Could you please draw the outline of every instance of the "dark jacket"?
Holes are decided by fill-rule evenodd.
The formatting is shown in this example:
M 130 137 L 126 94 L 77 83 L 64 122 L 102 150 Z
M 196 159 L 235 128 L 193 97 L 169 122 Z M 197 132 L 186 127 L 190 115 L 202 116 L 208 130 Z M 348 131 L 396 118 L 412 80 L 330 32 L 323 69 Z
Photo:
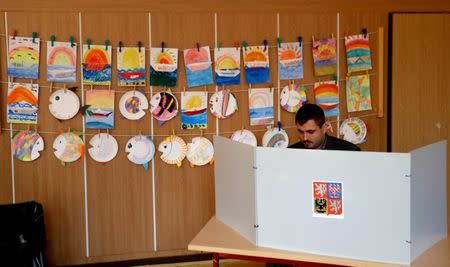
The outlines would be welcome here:
M 356 151 L 360 151 L 359 147 L 349 142 L 332 136 L 326 135 L 325 147 L 323 148 L 326 150 L 345 150 Z M 288 147 L 291 148 L 301 148 L 301 149 L 305 148 L 303 143 L 302 142 L 298 142 Z

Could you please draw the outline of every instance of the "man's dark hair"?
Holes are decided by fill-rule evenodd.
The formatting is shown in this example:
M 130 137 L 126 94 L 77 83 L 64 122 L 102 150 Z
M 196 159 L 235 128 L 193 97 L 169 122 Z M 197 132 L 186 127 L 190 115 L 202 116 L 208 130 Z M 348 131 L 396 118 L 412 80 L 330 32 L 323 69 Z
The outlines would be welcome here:
M 302 125 L 304 124 L 311 119 L 315 121 L 315 122 L 320 128 L 325 122 L 325 117 L 324 112 L 321 107 L 315 104 L 312 104 L 309 103 L 302 105 L 302 107 L 297 111 L 295 120 L 296 124 Z

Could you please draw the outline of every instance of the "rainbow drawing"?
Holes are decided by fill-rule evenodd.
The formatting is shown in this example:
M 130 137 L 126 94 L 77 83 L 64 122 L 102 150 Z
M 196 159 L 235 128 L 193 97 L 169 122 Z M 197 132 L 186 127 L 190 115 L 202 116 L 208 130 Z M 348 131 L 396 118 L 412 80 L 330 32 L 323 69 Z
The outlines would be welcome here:
M 117 49 L 117 77 L 119 86 L 145 86 L 146 84 L 145 54 L 145 49 L 136 47 L 122 47 L 121 49 Z
M 184 50 L 184 57 L 186 72 L 188 87 L 192 87 L 213 84 L 212 65 L 209 46 L 203 46 L 205 47 L 193 48 Z
M 333 79 L 332 81 L 316 82 L 314 86 L 314 91 L 316 103 L 318 105 L 323 109 L 326 117 L 337 116 L 339 115 L 339 91 L 335 81 Z
M 369 39 L 368 35 L 364 36 L 363 34 L 358 34 L 360 35 L 345 36 L 345 43 L 347 58 L 347 64 L 348 74 L 353 72 L 371 70 L 372 68 L 371 62 L 370 47 Z
M 33 38 L 21 37 L 17 37 L 10 36 L 9 39 L 8 64 L 8 77 L 24 78 L 33 79 L 38 79 L 39 73 L 39 64 L 40 42 L 40 38 L 35 38 L 33 43 Z
M 86 105 L 89 105 L 89 107 L 86 111 L 86 127 L 93 129 L 110 129 L 114 128 L 114 98 L 115 92 L 112 90 L 86 90 Z
M 18 83 L 8 83 L 7 108 L 7 123 L 37 124 L 38 108 L 38 100 L 39 86 L 38 84 Z
M 214 52 L 215 62 L 216 84 L 220 86 L 225 85 L 240 85 L 240 47 L 232 48 L 215 48 Z
M 335 75 L 337 71 L 336 43 L 335 38 L 324 38 L 326 39 L 313 40 L 313 48 L 314 70 L 315 76 Z
M 302 47 L 301 43 L 297 42 L 293 42 L 289 43 L 281 43 L 278 49 L 278 62 L 279 80 L 288 80 L 299 79 L 303 78 L 303 62 Z
M 269 58 L 268 49 L 263 46 L 251 46 L 243 48 L 243 52 L 244 65 L 246 81 L 248 84 L 261 83 L 265 83 L 269 82 L 270 77 L 269 76 Z
M 273 93 L 273 90 L 270 88 L 256 88 L 254 89 L 249 89 L 249 104 L 250 124 L 251 126 L 260 125 L 273 125 L 274 121 Z
M 198 91 L 196 92 L 183 92 L 181 96 L 181 125 L 182 129 L 207 129 L 207 102 L 208 104 L 207 92 L 203 91 Z
M 152 47 L 150 53 L 150 85 L 157 86 L 176 86 L 177 82 L 178 56 L 178 49 L 174 48 L 162 48 Z
M 77 47 L 75 43 L 72 47 L 71 42 L 54 42 L 48 41 L 47 44 L 47 81 L 52 82 L 61 82 L 72 83 L 76 82 L 76 63 Z
M 347 76 L 346 81 L 346 86 L 347 108 L 348 112 L 352 112 L 363 111 L 372 109 L 371 103 L 370 80 L 370 75 L 358 75 L 356 76 Z
M 111 85 L 111 46 L 106 47 L 101 45 L 83 45 L 83 83 L 89 85 Z

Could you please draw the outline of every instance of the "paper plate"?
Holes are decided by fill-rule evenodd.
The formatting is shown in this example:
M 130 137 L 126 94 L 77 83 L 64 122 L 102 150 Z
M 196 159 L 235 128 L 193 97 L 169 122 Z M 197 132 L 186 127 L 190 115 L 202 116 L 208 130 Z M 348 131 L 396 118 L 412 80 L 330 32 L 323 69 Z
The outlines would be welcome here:
M 118 149 L 118 144 L 115 138 L 111 135 L 107 133 L 100 133 L 95 135 L 90 139 L 89 143 L 92 147 L 89 148 L 88 151 L 89 154 L 92 159 L 98 162 L 102 162 L 102 163 L 110 161 L 117 155 Z
M 282 129 L 278 130 L 278 128 L 271 128 L 266 131 L 263 137 L 262 142 L 263 146 L 265 147 L 286 148 L 288 147 L 289 141 L 288 135 L 286 134 L 285 130 Z
M 220 90 L 222 91 L 215 92 L 211 97 L 209 101 L 210 106 L 210 110 L 213 116 L 214 116 L 220 119 L 224 119 L 229 117 L 237 111 L 238 109 L 237 101 L 235 97 L 230 91 L 231 90 Z
M 131 91 L 124 94 L 121 98 L 119 102 L 119 109 L 121 114 L 126 118 L 130 120 L 137 120 L 145 116 L 145 112 L 148 108 L 148 101 L 145 95 L 138 91 Z
M 367 128 L 365 123 L 361 119 L 353 117 L 354 118 L 349 118 L 343 121 L 340 127 L 339 132 L 342 137 L 343 135 L 343 139 L 350 142 L 354 144 L 360 144 L 364 142 L 365 142 L 366 132 L 367 134 Z
M 51 114 L 56 118 L 60 120 L 67 120 L 72 118 L 78 113 L 80 106 L 80 101 L 78 97 L 75 93 L 70 90 L 64 89 L 59 89 L 51 94 L 49 101 L 49 109 Z
M 42 151 L 44 148 L 44 142 L 41 136 L 37 132 L 25 131 L 19 131 L 13 138 L 11 143 L 13 156 L 17 159 L 23 161 L 32 161 L 38 158 L 40 155 L 39 151 Z
M 213 145 L 207 138 L 201 137 L 193 137 L 192 142 L 187 144 L 188 150 L 187 149 L 187 154 L 186 156 L 190 163 L 197 166 L 202 166 L 207 164 L 212 161 L 214 154 L 214 150 Z
M 234 132 L 231 137 L 230 139 L 235 141 L 257 147 L 257 141 L 256 137 L 251 131 L 244 129 L 243 130 L 239 130 Z
M 186 156 L 187 150 L 187 146 L 183 139 L 175 135 L 170 135 L 172 136 L 167 137 L 164 141 L 159 144 L 158 151 L 162 153 L 160 157 L 162 161 L 168 164 L 176 164 L 177 166 L 181 166 L 181 163 Z
M 307 101 L 306 93 L 306 89 L 304 86 L 300 87 L 300 85 L 296 84 L 290 84 L 286 86 L 285 86 L 282 91 L 280 95 L 280 105 L 287 111 L 292 113 L 296 113 L 301 106 Z
M 60 160 L 64 162 L 73 162 L 79 159 L 83 155 L 84 151 L 84 144 L 82 139 L 76 133 L 72 132 L 66 132 L 57 136 L 53 143 L 54 153 L 56 157 Z
M 129 139 L 126 145 L 125 152 L 128 153 L 128 159 L 132 162 L 136 164 L 145 164 L 152 160 L 154 156 L 155 151 L 155 147 L 153 141 L 149 137 L 142 135 L 138 135 Z
M 152 96 L 150 103 L 152 116 L 156 119 L 161 123 L 169 120 L 176 116 L 178 111 L 178 102 L 176 98 L 172 93 L 166 91 L 164 92 L 159 92 Z

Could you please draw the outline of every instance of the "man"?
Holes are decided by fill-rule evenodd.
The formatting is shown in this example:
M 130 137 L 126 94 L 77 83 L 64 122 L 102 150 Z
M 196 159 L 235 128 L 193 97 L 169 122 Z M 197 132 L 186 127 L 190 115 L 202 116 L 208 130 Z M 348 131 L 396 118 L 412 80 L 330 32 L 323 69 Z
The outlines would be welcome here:
M 322 108 L 314 104 L 305 104 L 297 111 L 295 119 L 300 138 L 300 142 L 294 144 L 288 147 L 291 148 L 323 149 L 328 150 L 347 150 L 360 151 L 359 147 L 349 142 L 326 134 L 327 129 L 327 125 L 325 122 L 325 116 Z

